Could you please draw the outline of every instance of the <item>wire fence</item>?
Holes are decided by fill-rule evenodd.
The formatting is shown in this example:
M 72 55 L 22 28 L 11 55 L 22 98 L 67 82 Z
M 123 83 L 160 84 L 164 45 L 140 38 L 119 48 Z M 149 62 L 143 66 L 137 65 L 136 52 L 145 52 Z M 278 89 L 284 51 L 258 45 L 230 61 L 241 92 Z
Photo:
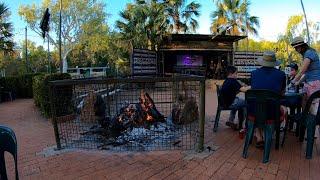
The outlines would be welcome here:
M 197 145 L 201 151 L 203 147 L 204 111 L 204 91 L 204 79 L 201 77 L 179 77 L 169 78 L 165 77 L 157 78 L 152 78 L 142 77 L 141 78 L 115 79 L 64 80 L 51 82 L 51 95 L 50 100 L 53 117 L 52 118 L 58 148 L 74 148 L 99 149 L 121 151 L 147 151 L 151 150 L 196 149 Z

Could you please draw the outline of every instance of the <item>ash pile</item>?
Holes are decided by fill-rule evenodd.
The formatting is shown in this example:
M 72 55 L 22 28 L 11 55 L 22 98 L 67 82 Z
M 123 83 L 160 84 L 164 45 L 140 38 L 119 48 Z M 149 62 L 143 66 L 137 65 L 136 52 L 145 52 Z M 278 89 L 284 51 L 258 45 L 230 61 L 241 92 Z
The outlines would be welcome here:
M 194 130 L 196 127 L 199 114 L 197 104 L 194 98 L 186 98 L 180 97 L 173 105 L 171 114 L 167 117 L 160 113 L 157 108 L 155 103 L 148 93 L 141 89 L 140 95 L 137 99 L 139 103 L 132 103 L 124 102 L 121 106 L 117 114 L 113 117 L 106 116 L 106 107 L 108 106 L 100 94 L 96 96 L 94 104 L 94 114 L 98 124 L 91 127 L 86 131 L 81 133 L 82 139 L 95 139 L 97 144 L 97 149 L 110 150 L 117 150 L 131 151 L 133 150 L 142 151 L 172 149 L 177 149 L 182 146 L 186 140 L 191 142 L 190 131 Z

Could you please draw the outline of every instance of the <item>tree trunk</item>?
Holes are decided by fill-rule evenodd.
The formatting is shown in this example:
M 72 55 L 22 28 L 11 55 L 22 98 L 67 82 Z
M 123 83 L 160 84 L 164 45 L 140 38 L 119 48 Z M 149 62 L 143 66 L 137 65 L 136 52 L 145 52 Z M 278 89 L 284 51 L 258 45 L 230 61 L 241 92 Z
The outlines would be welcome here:
M 62 59 L 63 62 L 62 73 L 67 73 L 68 66 L 67 59 L 68 54 L 72 51 L 72 48 L 70 48 L 70 49 L 63 53 L 63 61 Z

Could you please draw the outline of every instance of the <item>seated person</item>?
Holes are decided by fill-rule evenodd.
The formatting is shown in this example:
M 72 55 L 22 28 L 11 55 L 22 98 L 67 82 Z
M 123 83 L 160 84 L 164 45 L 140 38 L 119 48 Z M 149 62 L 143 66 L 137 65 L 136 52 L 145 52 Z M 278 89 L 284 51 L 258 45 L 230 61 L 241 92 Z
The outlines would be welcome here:
M 286 77 L 284 72 L 274 67 L 280 64 L 276 59 L 275 53 L 272 51 L 265 51 L 262 58 L 258 59 L 258 62 L 262 67 L 254 71 L 252 71 L 251 76 L 251 89 L 265 89 L 273 91 L 279 94 L 283 94 L 285 93 L 286 81 Z M 256 130 L 257 146 L 258 148 L 263 147 L 263 143 L 262 130 L 260 128 Z M 284 120 L 285 118 L 286 112 L 286 108 L 282 105 L 280 109 L 281 115 L 280 119 Z M 249 113 L 248 119 L 255 118 L 250 115 L 250 111 Z
M 298 65 L 296 63 L 292 63 L 287 67 L 290 67 L 290 70 L 287 83 L 287 88 L 288 92 L 294 92 L 300 90 L 296 88 L 302 87 L 300 86 L 302 85 L 296 86 L 294 85 L 293 81 L 295 78 L 298 72 Z M 285 106 L 290 108 L 290 111 L 294 111 L 295 107 L 297 107 L 297 105 L 301 104 L 301 97 L 292 96 L 292 97 L 282 100 L 282 105 L 286 105 Z
M 224 82 L 221 88 L 220 93 L 225 107 L 229 107 L 233 109 L 234 110 L 231 110 L 229 119 L 226 123 L 226 125 L 232 127 L 233 129 L 237 129 L 235 124 L 234 123 L 235 116 L 237 111 L 238 111 L 238 116 L 239 122 L 243 122 L 245 115 L 246 109 L 245 104 L 245 100 L 235 96 L 240 92 L 238 91 L 245 92 L 249 89 L 250 89 L 250 86 L 243 86 L 238 82 L 237 77 L 237 68 L 233 66 L 228 66 L 226 70 L 227 72 L 227 77 Z M 238 127 L 241 128 L 243 127 Z
M 296 63 L 292 63 L 288 66 L 290 67 L 289 78 L 289 82 L 291 82 L 296 76 L 298 72 L 298 65 Z
M 289 87 L 286 89 L 293 92 L 297 90 L 295 89 L 298 88 L 298 87 L 294 85 L 293 81 L 298 73 L 298 65 L 294 63 L 292 63 L 287 67 L 290 67 L 290 70 L 287 83 L 287 87 Z

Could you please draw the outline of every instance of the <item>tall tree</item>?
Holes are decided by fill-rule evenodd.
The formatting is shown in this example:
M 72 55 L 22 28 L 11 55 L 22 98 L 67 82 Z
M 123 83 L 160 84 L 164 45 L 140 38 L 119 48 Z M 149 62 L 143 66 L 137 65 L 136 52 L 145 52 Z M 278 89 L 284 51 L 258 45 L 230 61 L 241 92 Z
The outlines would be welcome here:
M 97 32 L 102 32 L 99 30 L 105 30 L 106 26 L 106 18 L 105 3 L 95 0 L 63 0 L 62 9 L 62 54 L 64 67 L 63 68 L 63 72 L 66 72 L 67 68 L 67 57 L 70 52 L 79 44 L 83 43 L 87 43 L 88 37 L 92 37 L 93 34 Z M 19 15 L 27 22 L 29 27 L 35 32 L 41 36 L 41 31 L 39 27 L 39 24 L 45 9 L 49 8 L 51 16 L 50 27 L 50 33 L 49 38 L 51 43 L 58 49 L 59 43 L 59 13 L 60 1 L 47 0 L 43 0 L 41 5 L 37 6 L 36 4 L 20 6 L 19 11 Z
M 6 53 L 10 51 L 12 51 L 13 45 L 13 41 L 12 36 L 13 38 L 12 29 L 12 25 L 9 21 L 8 23 L 8 18 L 10 14 L 8 7 L 3 3 L 0 3 L 0 50 Z
M 210 28 L 212 33 L 224 33 L 232 35 L 246 35 L 246 32 L 256 35 L 258 34 L 257 28 L 259 27 L 259 21 L 258 17 L 249 15 L 249 11 L 250 1 L 234 0 L 217 0 L 216 3 L 217 10 L 213 11 L 211 15 L 212 23 Z
M 28 50 L 28 62 L 25 61 L 26 57 L 25 59 L 26 54 L 24 51 L 20 54 L 22 55 L 21 60 L 24 64 L 26 66 L 34 73 L 41 72 L 46 72 L 49 64 L 47 58 L 47 53 L 43 46 L 36 46 L 36 43 L 32 41 L 28 40 L 27 42 Z M 26 46 L 26 45 L 25 41 L 22 41 L 20 47 L 21 45 L 21 49 L 24 50 Z
M 196 18 L 199 17 L 200 13 L 200 9 L 201 5 L 200 4 L 193 1 L 188 4 L 186 4 L 186 0 L 163 0 L 163 3 L 165 7 L 165 13 L 168 17 L 169 21 L 169 32 L 174 33 L 184 33 L 195 32 L 198 27 L 198 22 Z
M 167 32 L 168 21 L 164 13 L 164 6 L 155 0 L 143 1 L 145 0 L 136 0 L 135 3 L 128 4 L 125 10 L 120 12 L 121 19 L 116 22 L 116 25 L 120 32 L 122 39 L 128 43 L 132 49 L 133 47 L 142 48 L 156 49 L 157 46 L 160 42 L 162 38 Z

